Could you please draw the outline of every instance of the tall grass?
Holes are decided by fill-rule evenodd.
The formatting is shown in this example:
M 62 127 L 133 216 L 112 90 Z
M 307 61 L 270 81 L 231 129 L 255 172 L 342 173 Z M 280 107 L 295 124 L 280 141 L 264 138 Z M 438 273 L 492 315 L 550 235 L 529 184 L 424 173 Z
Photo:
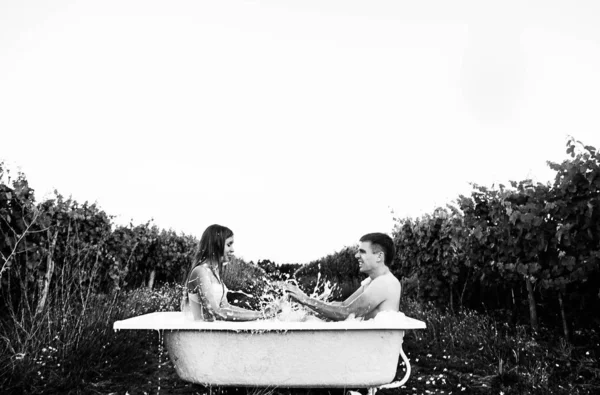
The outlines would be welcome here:
M 92 295 L 83 303 L 76 299 L 52 299 L 43 314 L 31 316 L 14 312 L 0 322 L 3 343 L 0 344 L 0 387 L 10 393 L 89 393 L 93 388 L 134 373 L 145 379 L 143 372 L 131 370 L 143 368 L 147 353 L 149 337 L 127 332 L 116 336 L 112 328 L 114 321 L 154 311 L 173 311 L 178 309 L 181 292 L 178 286 L 169 285 L 153 291 L 145 288 L 111 295 Z

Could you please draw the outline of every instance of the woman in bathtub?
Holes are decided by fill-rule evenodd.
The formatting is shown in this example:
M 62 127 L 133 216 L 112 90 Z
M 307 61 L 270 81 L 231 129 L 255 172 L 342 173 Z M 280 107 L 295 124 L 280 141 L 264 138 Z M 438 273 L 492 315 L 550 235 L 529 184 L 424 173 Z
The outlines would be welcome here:
M 193 259 L 191 268 L 186 280 L 184 290 L 184 297 L 182 301 L 182 311 L 191 310 L 194 320 L 212 321 L 216 320 L 239 321 L 247 321 L 274 317 L 277 312 L 277 307 L 269 306 L 263 311 L 254 311 L 230 305 L 227 300 L 227 294 L 228 290 L 222 280 L 224 263 L 228 262 L 233 255 L 233 248 L 234 240 L 232 231 L 226 227 L 214 224 L 208 227 L 203 233 L 196 253 Z

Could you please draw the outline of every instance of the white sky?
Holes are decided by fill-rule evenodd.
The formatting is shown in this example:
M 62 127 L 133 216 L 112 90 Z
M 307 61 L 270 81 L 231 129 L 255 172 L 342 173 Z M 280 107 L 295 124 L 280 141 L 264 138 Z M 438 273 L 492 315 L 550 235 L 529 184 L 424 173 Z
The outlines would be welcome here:
M 197 236 L 212 222 L 228 226 L 236 233 L 236 254 L 248 260 L 269 259 L 279 262 L 308 262 L 355 243 L 365 232 L 392 231 L 392 214 L 415 217 L 470 191 L 469 181 L 485 185 L 530 177 L 545 183 L 552 176 L 545 161 L 563 161 L 567 134 L 600 149 L 600 1 L 487 2 L 479 1 L 191 1 L 161 0 L 46 1 L 0 0 L 0 158 L 25 172 L 40 201 L 54 189 L 79 201 L 96 202 L 119 223 L 142 223 L 153 218 L 156 225 Z

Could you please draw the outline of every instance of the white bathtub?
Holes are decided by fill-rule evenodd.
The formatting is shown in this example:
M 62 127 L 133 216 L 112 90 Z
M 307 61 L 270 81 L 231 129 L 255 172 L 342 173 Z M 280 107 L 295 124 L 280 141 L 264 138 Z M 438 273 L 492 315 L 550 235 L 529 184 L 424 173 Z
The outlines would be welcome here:
M 156 330 L 162 332 L 167 350 L 179 376 L 184 380 L 205 385 L 229 386 L 284 387 L 338 387 L 376 387 L 390 382 L 394 379 L 400 355 L 406 363 L 407 371 L 403 380 L 394 384 L 402 385 L 410 374 L 410 364 L 402 350 L 402 343 L 405 330 L 425 328 L 425 323 L 405 316 L 400 313 L 384 318 L 364 321 L 322 322 L 317 321 L 299 322 L 283 322 L 275 320 L 242 322 L 207 322 L 187 320 L 181 312 L 158 312 L 115 322 L 114 330 Z

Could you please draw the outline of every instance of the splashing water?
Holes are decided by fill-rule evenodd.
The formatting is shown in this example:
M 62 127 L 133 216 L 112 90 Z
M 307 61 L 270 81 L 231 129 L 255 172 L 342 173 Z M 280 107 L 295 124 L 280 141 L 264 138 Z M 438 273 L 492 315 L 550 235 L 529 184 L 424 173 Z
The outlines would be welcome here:
M 333 292 L 337 290 L 338 286 L 334 284 L 334 285 L 329 281 L 324 280 L 321 274 L 321 264 L 318 265 L 319 270 L 317 274 L 317 278 L 315 286 L 312 292 L 309 297 L 317 299 L 325 302 L 329 301 L 332 296 Z M 319 293 L 319 288 L 320 290 L 322 286 L 323 292 Z
M 291 301 L 289 297 L 286 295 L 279 301 L 280 311 L 274 319 L 275 321 L 292 322 L 302 322 L 312 320 L 321 320 L 317 317 L 316 317 L 312 311 L 297 303 Z
M 289 283 L 298 286 L 298 282 L 294 278 L 289 278 L 283 281 L 278 281 L 270 282 L 265 276 L 265 282 L 260 295 L 252 295 L 243 291 L 230 289 L 229 292 L 238 293 L 250 298 L 254 298 L 258 299 L 260 308 L 263 312 L 273 308 L 278 312 L 277 315 L 269 320 L 275 321 L 286 322 L 325 321 L 318 317 L 314 311 L 290 299 L 288 295 L 283 291 L 283 284 Z M 317 280 L 313 290 L 308 296 L 328 303 L 337 289 L 337 285 L 333 284 L 329 281 L 325 281 L 321 273 L 319 264 L 319 270 L 317 274 Z M 181 310 L 186 320 L 194 320 L 189 303 L 189 300 L 185 294 L 181 304 Z M 354 320 L 353 315 L 346 320 Z M 322 289 L 322 293 L 318 291 Z
M 319 262 L 318 267 L 317 280 L 315 286 L 311 295 L 309 296 L 313 297 L 317 295 L 318 293 L 319 284 L 321 279 L 321 265 Z
M 319 318 L 315 312 L 311 309 L 294 301 L 286 294 L 282 291 L 284 283 L 288 283 L 298 285 L 295 279 L 291 279 L 270 284 L 270 292 L 265 292 L 262 297 L 265 304 L 263 308 L 268 305 L 277 307 L 278 313 L 272 320 L 278 322 L 296 322 L 319 321 L 326 321 L 323 319 Z M 321 273 L 319 271 L 316 285 L 310 297 L 326 302 L 330 300 L 331 295 L 336 288 L 328 281 L 321 283 Z M 354 320 L 353 314 L 348 320 Z M 321 287 L 323 288 L 323 292 L 319 293 Z

